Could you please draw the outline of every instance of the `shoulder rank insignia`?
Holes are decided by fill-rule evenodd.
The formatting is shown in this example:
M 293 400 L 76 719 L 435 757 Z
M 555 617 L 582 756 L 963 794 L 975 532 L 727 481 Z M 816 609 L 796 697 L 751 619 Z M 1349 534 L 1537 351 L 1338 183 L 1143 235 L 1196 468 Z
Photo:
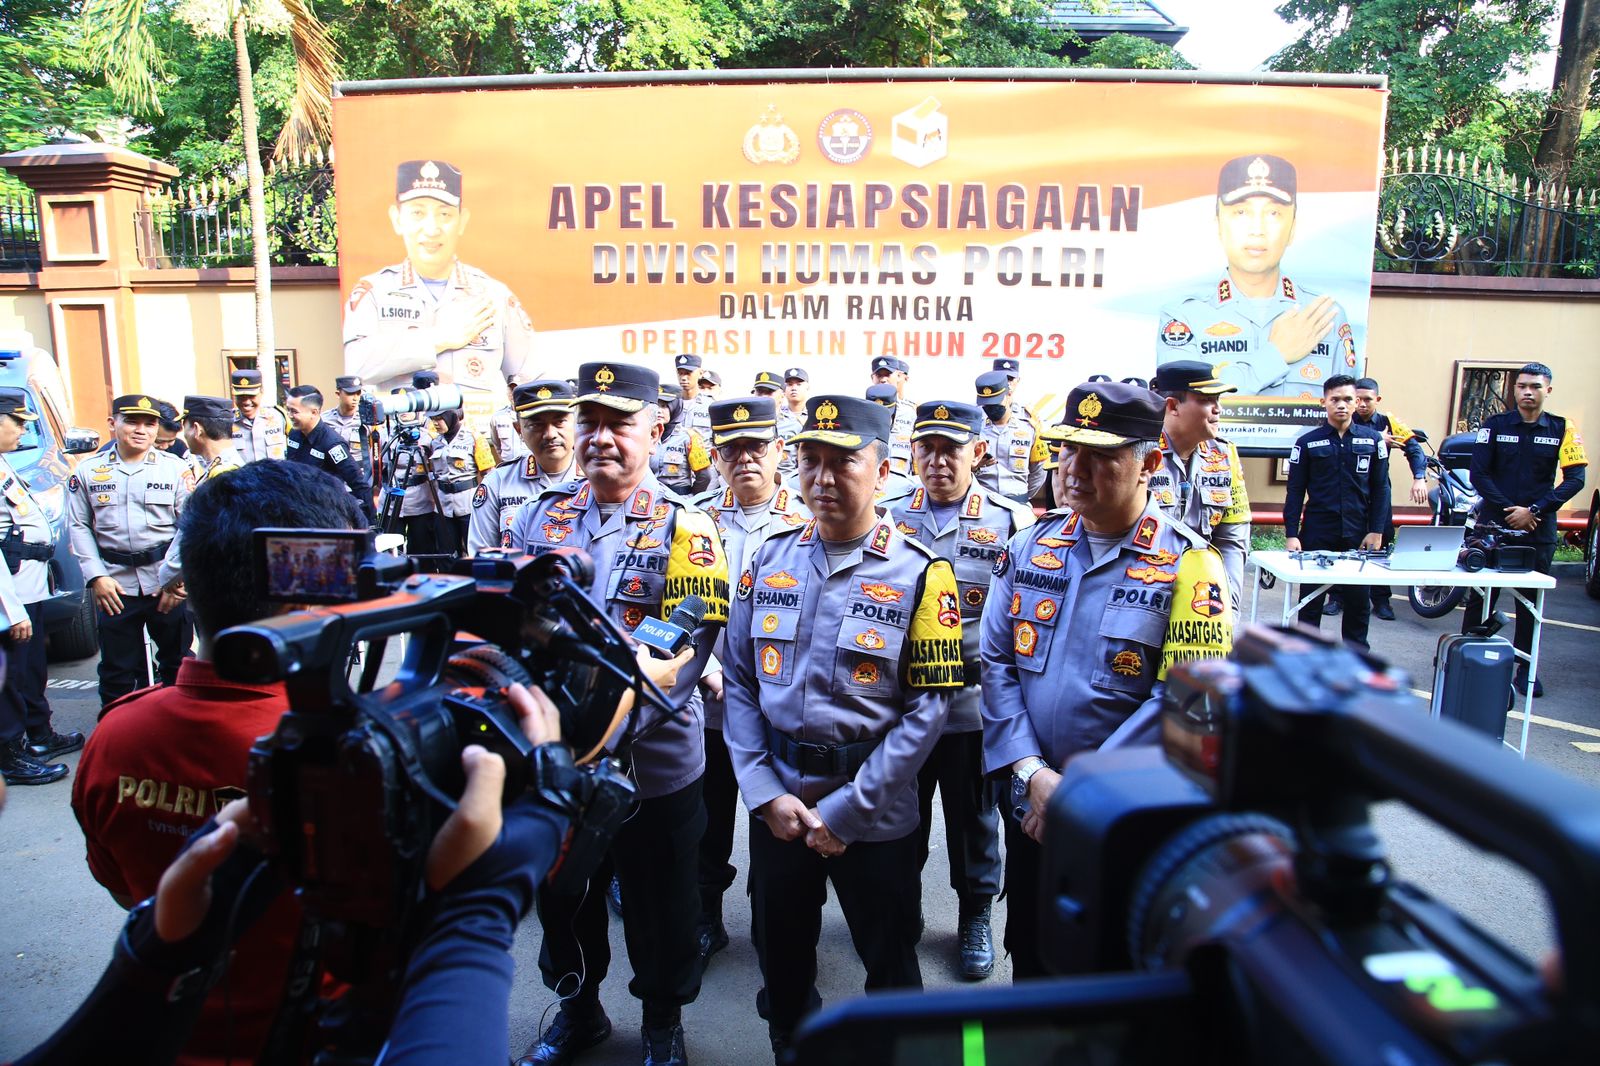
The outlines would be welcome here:
M 875 553 L 881 555 L 887 554 L 892 534 L 890 526 L 886 523 L 880 523 L 874 531 L 867 547 Z
M 1148 515 L 1141 519 L 1132 541 L 1134 547 L 1147 550 L 1153 546 L 1159 527 L 1157 519 L 1152 516 Z
M 983 499 L 982 494 L 978 492 L 974 492 L 968 498 L 965 510 L 966 516 L 975 518 L 981 516 L 982 512 L 982 503 Z

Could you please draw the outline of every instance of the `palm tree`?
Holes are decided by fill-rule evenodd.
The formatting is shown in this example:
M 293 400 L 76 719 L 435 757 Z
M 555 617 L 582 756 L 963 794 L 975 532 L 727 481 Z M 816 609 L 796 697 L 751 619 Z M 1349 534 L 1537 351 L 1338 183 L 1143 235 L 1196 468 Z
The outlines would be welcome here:
M 312 146 L 331 142 L 331 94 L 336 75 L 337 53 L 324 25 L 315 17 L 308 0 L 183 0 L 177 14 L 199 33 L 234 41 L 254 254 L 257 365 L 262 372 L 266 403 L 276 398 L 275 341 L 271 305 L 270 251 L 266 230 L 263 170 L 259 148 L 258 123 L 246 31 L 289 36 L 295 52 L 297 87 L 289 119 L 275 145 L 276 158 L 294 158 Z M 86 0 L 82 15 L 89 60 L 103 73 L 120 104 L 134 112 L 161 112 L 155 84 L 165 70 L 146 23 L 150 0 Z

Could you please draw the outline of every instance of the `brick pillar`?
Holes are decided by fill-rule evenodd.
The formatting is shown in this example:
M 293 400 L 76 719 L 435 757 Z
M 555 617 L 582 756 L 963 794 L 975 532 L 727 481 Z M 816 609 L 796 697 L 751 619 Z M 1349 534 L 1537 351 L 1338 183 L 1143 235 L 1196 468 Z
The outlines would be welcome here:
M 75 424 L 98 429 L 104 426 L 113 395 L 139 390 L 141 377 L 130 272 L 141 267 L 136 230 L 148 194 L 178 175 L 173 166 L 116 146 L 92 143 L 43 146 L 0 155 L 0 164 L 34 192 L 38 209 L 42 262 L 37 282 L 49 308 L 51 344 L 73 403 Z

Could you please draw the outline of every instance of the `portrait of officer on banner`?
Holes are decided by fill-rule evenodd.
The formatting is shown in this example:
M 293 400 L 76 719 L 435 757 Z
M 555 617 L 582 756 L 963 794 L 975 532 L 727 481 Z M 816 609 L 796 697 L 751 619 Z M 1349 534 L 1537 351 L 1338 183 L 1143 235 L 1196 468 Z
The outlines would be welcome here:
M 1286 397 L 1313 402 L 1320 399 L 1322 381 L 1335 374 L 1358 374 L 1359 359 L 1353 330 L 1344 308 L 1331 296 L 1315 292 L 1283 272 L 1283 258 L 1295 237 L 1299 199 L 1296 168 L 1288 160 L 1265 153 L 1232 158 L 1220 170 L 1215 205 L 1217 235 L 1227 263 L 1225 272 L 1161 307 L 1155 353 L 1158 366 L 1172 360 L 1200 360 L 1211 365 L 1215 378 L 1237 388 L 1241 397 Z
M 396 199 L 388 208 L 389 221 L 404 247 L 405 261 L 362 277 L 352 289 L 344 311 L 345 373 L 360 376 L 381 394 L 410 384 L 414 371 L 436 370 L 442 382 L 463 388 L 465 418 L 478 431 L 486 429 L 494 410 L 504 402 L 505 383 L 530 363 L 534 329 L 526 312 L 508 286 L 460 260 L 457 252 L 470 220 L 462 171 L 442 159 L 404 161 L 396 166 Z

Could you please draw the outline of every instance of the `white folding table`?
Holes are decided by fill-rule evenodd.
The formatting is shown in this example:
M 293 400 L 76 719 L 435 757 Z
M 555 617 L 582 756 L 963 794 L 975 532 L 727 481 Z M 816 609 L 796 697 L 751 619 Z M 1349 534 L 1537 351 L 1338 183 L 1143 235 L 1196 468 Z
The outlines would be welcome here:
M 1482 617 L 1488 617 L 1488 592 L 1499 589 L 1507 590 L 1532 613 L 1533 628 L 1530 652 L 1515 651 L 1515 655 L 1528 663 L 1528 679 L 1525 692 L 1520 743 L 1512 746 L 1525 759 L 1529 729 L 1533 713 L 1533 692 L 1539 654 L 1545 593 L 1557 586 L 1553 576 L 1536 572 L 1507 573 L 1486 569 L 1471 573 L 1459 568 L 1442 572 L 1392 569 L 1379 559 L 1367 560 L 1336 558 L 1327 566 L 1318 565 L 1311 552 L 1302 552 L 1298 559 L 1286 550 L 1251 551 L 1247 561 L 1258 572 L 1250 582 L 1250 621 L 1256 620 L 1261 573 L 1267 573 L 1286 585 L 1281 624 L 1293 625 L 1300 609 L 1335 585 L 1367 588 L 1374 585 L 1409 586 L 1464 587 L 1478 592 L 1482 598 Z M 1310 586 L 1311 590 L 1302 594 L 1302 586 Z M 1530 600 L 1522 590 L 1533 592 Z

